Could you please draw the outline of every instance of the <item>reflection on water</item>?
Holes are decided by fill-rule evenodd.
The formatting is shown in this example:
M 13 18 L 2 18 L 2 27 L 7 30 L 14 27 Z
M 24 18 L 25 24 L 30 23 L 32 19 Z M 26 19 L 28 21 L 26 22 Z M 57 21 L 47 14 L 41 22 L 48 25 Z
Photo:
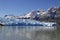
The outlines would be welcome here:
M 39 27 L 31 27 L 33 26 L 27 27 L 29 26 L 22 28 L 24 27 L 15 27 L 9 26 L 11 27 L 4 26 L 6 27 L 0 27 L 0 40 L 32 40 L 30 39 L 35 40 L 57 40 L 57 35 L 55 34 L 57 34 L 56 30 L 52 30 L 52 28 L 50 31 L 50 28 L 46 30 L 44 29 L 43 31 L 43 28 Z

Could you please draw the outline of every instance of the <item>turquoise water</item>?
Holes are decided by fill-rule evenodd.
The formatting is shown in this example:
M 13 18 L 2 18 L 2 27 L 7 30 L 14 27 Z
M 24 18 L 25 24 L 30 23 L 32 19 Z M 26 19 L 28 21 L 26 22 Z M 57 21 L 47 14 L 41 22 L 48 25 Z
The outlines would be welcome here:
M 0 27 L 0 40 L 56 40 L 56 31 L 55 30 L 57 29 L 53 28 L 51 29 L 49 28 L 50 29 L 38 27 L 29 26 L 31 27 L 28 26 L 26 27 L 21 27 L 15 26 L 17 27 L 7 26 L 2 26 L 4 27 Z

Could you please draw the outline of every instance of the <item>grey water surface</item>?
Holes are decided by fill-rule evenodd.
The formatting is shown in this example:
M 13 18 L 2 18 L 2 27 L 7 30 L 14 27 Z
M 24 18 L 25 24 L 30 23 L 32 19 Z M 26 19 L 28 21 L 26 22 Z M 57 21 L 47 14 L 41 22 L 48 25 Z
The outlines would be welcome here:
M 2 26 L 4 27 L 0 27 L 0 40 L 57 40 L 57 34 L 56 36 L 57 33 L 55 28 L 55 30 L 51 29 L 50 31 L 50 29 L 46 29 L 46 30 L 42 28 L 30 26 L 31 27 L 26 26 L 28 27 L 21 27 L 15 26 L 17 27 L 9 26 Z

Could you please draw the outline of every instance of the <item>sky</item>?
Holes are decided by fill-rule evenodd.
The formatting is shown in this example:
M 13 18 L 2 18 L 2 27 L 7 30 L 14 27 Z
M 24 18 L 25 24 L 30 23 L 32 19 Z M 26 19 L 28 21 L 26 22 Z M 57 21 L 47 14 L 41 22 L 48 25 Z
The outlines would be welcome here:
M 46 10 L 51 7 L 60 6 L 60 0 L 0 0 L 0 17 L 4 17 L 4 15 L 13 15 L 17 16 L 24 15 L 32 11 L 33 10 L 37 10 L 38 9 L 42 10 Z

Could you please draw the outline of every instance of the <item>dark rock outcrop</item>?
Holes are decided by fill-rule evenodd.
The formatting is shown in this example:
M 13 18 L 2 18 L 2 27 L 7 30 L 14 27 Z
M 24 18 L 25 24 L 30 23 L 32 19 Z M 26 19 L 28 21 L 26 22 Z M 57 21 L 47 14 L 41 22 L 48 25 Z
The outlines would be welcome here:
M 2 24 L 0 24 L 0 26 L 5 26 Z

